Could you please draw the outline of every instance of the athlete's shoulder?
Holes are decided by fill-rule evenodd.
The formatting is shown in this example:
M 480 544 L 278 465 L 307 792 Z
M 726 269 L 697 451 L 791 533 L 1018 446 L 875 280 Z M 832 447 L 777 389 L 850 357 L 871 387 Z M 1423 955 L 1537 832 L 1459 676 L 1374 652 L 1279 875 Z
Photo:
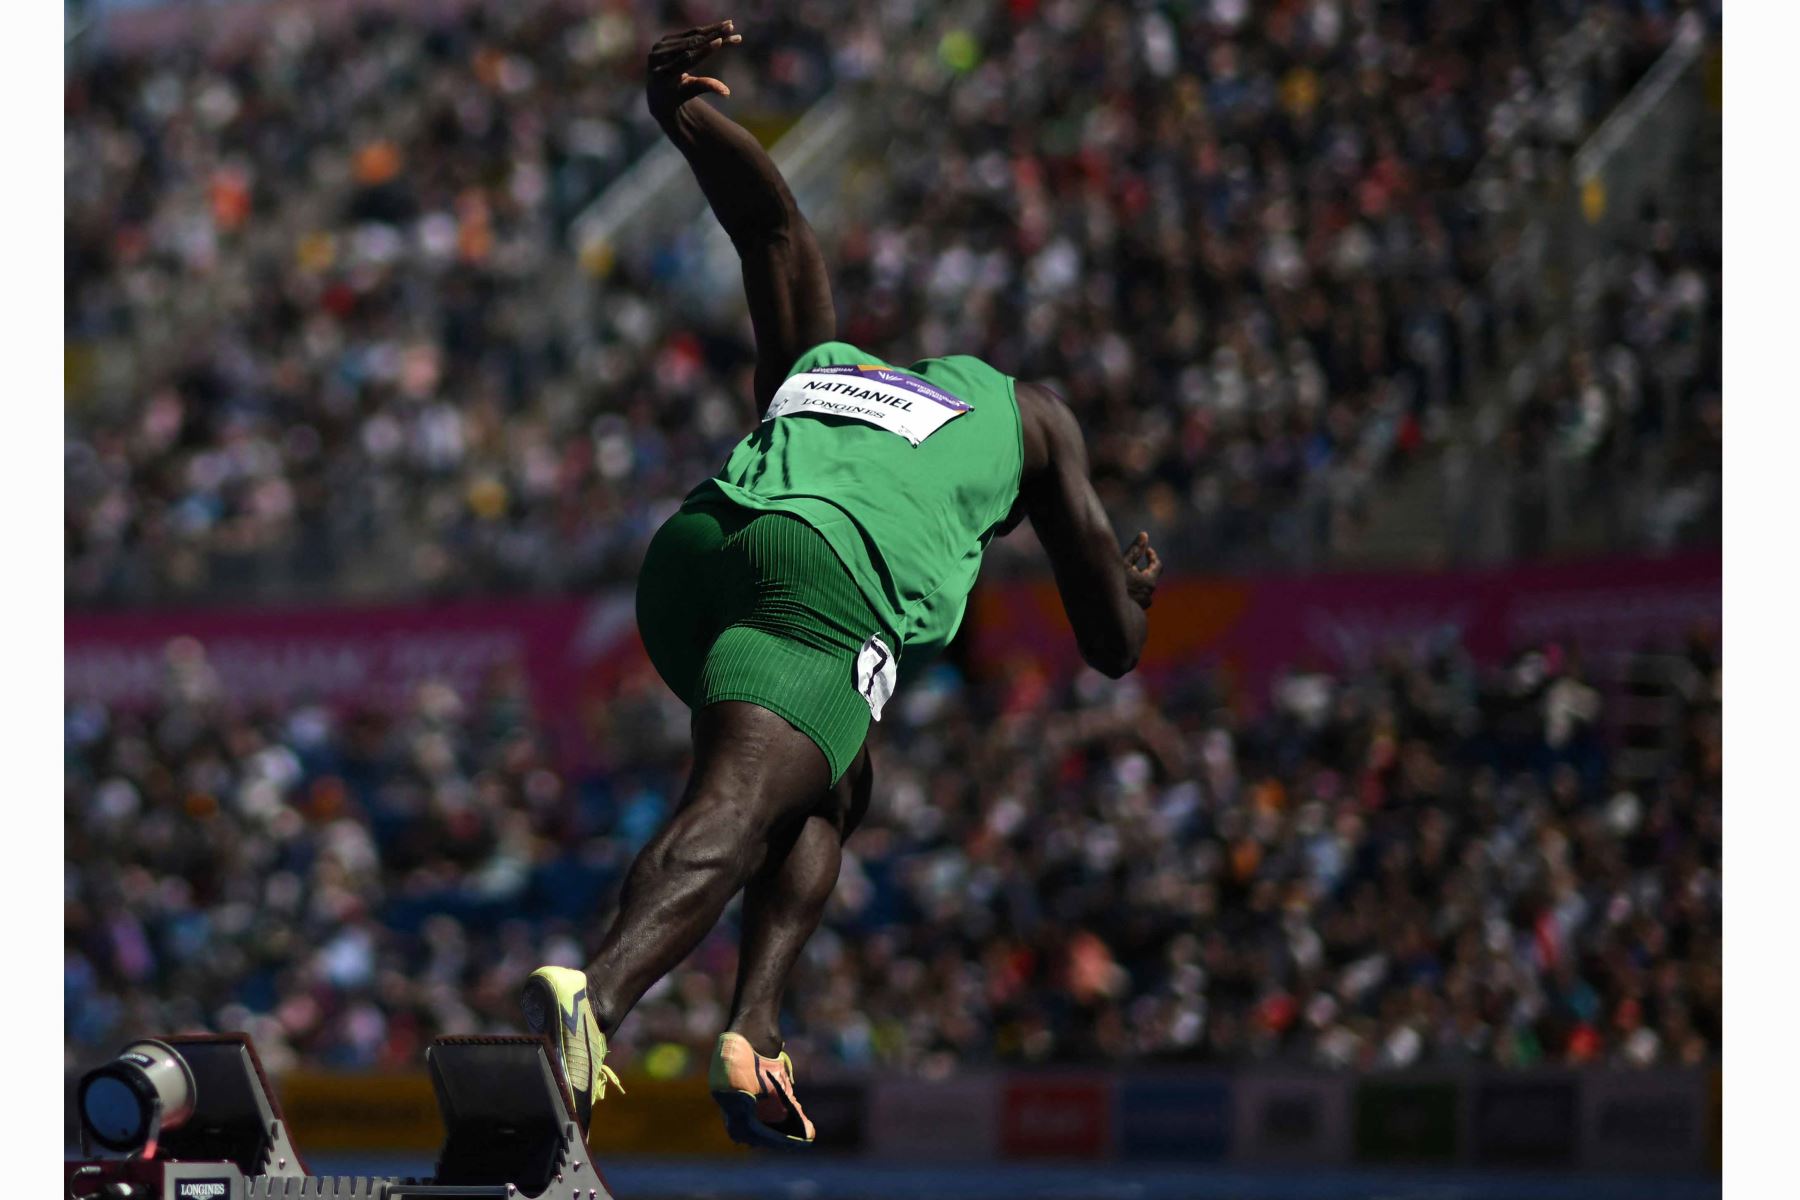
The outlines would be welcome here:
M 1000 408 L 1010 417 L 1016 417 L 1013 378 L 977 356 L 957 354 L 919 360 L 906 369 L 960 397 L 978 408 Z
M 978 355 L 954 354 L 921 359 L 908 364 L 895 363 L 849 342 L 834 340 L 820 343 L 801 354 L 790 367 L 789 374 L 831 366 L 878 366 L 928 377 L 934 374 L 954 374 L 980 380 L 985 383 L 1011 378 Z
M 958 372 L 986 379 L 1011 379 L 1006 374 L 978 356 L 962 354 L 953 354 L 916 361 L 907 368 L 916 373 L 928 375 L 935 371 Z
M 1078 419 L 1063 399 L 1053 388 L 1041 383 L 1019 380 L 1015 384 L 1015 397 L 1020 423 L 1024 471 L 1028 474 L 1041 470 L 1055 460 L 1067 460 L 1077 452 L 1085 452 L 1085 443 Z
M 885 361 L 850 343 L 835 340 L 821 343 L 809 349 L 798 357 L 789 369 L 788 376 L 826 366 L 856 366 L 871 365 L 890 366 Z

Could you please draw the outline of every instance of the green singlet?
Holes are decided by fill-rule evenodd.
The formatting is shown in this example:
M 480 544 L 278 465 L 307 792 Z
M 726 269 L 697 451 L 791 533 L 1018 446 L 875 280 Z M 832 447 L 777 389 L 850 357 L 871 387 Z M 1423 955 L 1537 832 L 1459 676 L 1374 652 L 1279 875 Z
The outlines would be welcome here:
M 949 356 L 897 368 L 843 342 L 827 342 L 798 358 L 759 427 L 737 445 L 722 471 L 696 488 L 653 541 L 640 576 L 637 611 L 646 646 L 663 679 L 692 708 L 726 699 L 750 700 L 779 713 L 821 745 L 836 779 L 848 765 L 898 679 L 912 677 L 950 640 L 960 625 L 984 550 L 1018 498 L 1022 457 L 1020 422 L 1012 379 L 972 356 Z

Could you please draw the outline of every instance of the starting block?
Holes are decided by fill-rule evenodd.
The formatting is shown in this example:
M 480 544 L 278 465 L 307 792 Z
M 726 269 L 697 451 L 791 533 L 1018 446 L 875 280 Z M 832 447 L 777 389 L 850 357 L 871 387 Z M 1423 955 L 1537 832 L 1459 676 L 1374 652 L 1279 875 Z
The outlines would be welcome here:
M 587 1160 L 570 1091 L 545 1040 L 531 1037 L 450 1037 L 438 1039 L 427 1051 L 427 1062 L 446 1136 L 430 1179 L 312 1175 L 306 1168 L 290 1138 L 282 1112 L 247 1034 L 169 1037 L 132 1043 L 115 1059 L 83 1076 L 78 1094 L 83 1158 L 64 1164 L 67 1200 L 429 1200 L 452 1197 L 504 1200 L 613 1200 L 596 1166 Z

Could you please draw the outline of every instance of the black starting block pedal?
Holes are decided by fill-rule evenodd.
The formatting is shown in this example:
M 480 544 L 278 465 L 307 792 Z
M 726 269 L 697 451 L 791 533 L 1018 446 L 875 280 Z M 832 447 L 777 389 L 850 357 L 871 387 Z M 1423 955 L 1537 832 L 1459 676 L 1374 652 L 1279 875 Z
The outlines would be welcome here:
M 540 1193 L 558 1182 L 574 1189 L 576 1181 L 587 1181 L 577 1190 L 583 1199 L 591 1188 L 597 1197 L 605 1191 L 592 1164 L 587 1162 L 570 1091 L 544 1039 L 526 1037 L 454 1037 L 438 1039 L 427 1051 L 427 1062 L 447 1136 L 433 1176 L 436 1184 L 446 1186 L 488 1186 L 513 1184 Z
M 78 1095 L 84 1158 L 64 1164 L 68 1200 L 433 1200 L 456 1197 L 508 1200 L 612 1200 L 597 1168 L 586 1157 L 569 1088 L 545 1040 L 529 1037 L 458 1037 L 438 1039 L 427 1052 L 427 1064 L 447 1135 L 430 1179 L 311 1175 L 300 1160 L 250 1039 L 244 1034 L 143 1040 L 83 1078 Z M 95 1143 L 123 1157 L 96 1157 Z

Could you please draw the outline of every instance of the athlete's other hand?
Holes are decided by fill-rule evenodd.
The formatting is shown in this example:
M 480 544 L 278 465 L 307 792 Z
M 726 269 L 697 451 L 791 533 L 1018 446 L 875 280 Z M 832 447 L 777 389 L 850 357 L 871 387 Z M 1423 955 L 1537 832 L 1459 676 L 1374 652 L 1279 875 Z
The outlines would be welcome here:
M 1146 611 L 1152 606 L 1153 595 L 1163 568 L 1162 561 L 1150 544 L 1147 532 L 1139 532 L 1135 539 L 1125 548 L 1123 556 L 1126 574 L 1127 591 L 1131 599 Z
M 690 70 L 722 46 L 741 43 L 742 36 L 734 32 L 734 21 L 726 20 L 663 37 L 654 44 L 649 53 L 647 87 L 647 101 L 651 112 L 659 121 L 671 116 L 687 99 L 710 92 L 723 96 L 730 96 L 730 88 L 719 79 L 692 74 Z

